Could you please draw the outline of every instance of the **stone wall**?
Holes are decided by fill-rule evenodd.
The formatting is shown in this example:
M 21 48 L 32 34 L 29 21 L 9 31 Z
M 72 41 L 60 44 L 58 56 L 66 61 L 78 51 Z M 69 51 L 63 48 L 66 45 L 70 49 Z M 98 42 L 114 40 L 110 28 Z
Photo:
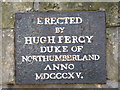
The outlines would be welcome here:
M 90 3 L 86 2 L 78 3 L 80 2 L 51 2 L 49 3 L 41 2 L 2 2 L 0 5 L 2 8 L 2 24 L 0 24 L 2 27 L 0 31 L 0 36 L 2 36 L 2 39 L 0 39 L 0 43 L 2 43 L 2 47 L 0 47 L 0 49 L 2 52 L 2 59 L 0 63 L 1 64 L 0 68 L 2 71 L 0 74 L 1 76 L 2 74 L 2 86 L 5 87 L 20 87 L 25 88 L 23 87 L 33 88 L 37 87 L 38 88 L 118 88 L 118 83 L 120 80 L 120 76 L 118 79 L 118 61 L 120 58 L 120 51 L 118 48 L 120 45 L 120 40 L 117 39 L 120 39 L 120 38 L 118 35 L 120 31 L 120 21 L 118 18 L 118 9 L 119 3 L 106 3 L 94 2 Z M 107 42 L 106 46 L 106 50 L 107 58 L 106 56 L 107 63 L 106 67 L 107 71 L 107 83 L 105 84 L 59 84 L 41 85 L 16 85 L 15 82 L 15 69 L 14 48 L 14 32 L 15 34 L 14 27 L 14 23 L 15 19 L 14 18 L 14 14 L 17 12 L 39 12 L 41 11 L 45 12 L 56 11 L 105 11 L 106 13 L 106 38 Z M 1 56 L 1 52 L 0 54 Z

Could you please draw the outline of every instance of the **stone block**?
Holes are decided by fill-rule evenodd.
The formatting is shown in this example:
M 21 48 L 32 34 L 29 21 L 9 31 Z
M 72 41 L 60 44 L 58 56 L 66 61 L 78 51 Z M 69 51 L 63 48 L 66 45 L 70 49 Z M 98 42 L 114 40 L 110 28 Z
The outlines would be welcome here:
M 6 29 L 8 30 L 3 30 L 2 35 L 2 84 L 4 84 L 13 83 L 15 79 L 14 80 L 15 70 L 14 66 L 15 68 L 14 54 L 14 33 L 12 29 Z
M 2 3 L 0 1 L 0 28 L 2 28 L 2 13 L 1 15 L 2 11 Z
M 2 2 L 2 27 L 5 28 L 14 28 L 14 14 L 17 12 L 25 12 L 33 10 L 32 9 L 33 3 L 31 2 Z
M 106 61 L 107 65 L 106 63 L 107 71 L 107 76 L 109 80 L 116 80 L 117 82 L 118 78 L 118 38 L 119 40 L 118 35 L 118 28 L 107 28 L 107 42 L 105 43 L 107 43 L 106 47 L 107 51 L 106 50 L 107 58 L 106 56 L 107 60 L 107 63 Z
M 120 70 L 120 27 L 118 27 L 118 58 L 119 62 L 118 63 L 119 65 L 118 70 Z M 118 79 L 120 83 L 120 71 L 118 71 Z M 120 84 L 119 83 L 119 85 L 120 85 Z
M 112 81 L 108 80 L 107 83 L 107 85 L 111 88 L 118 88 L 118 82 L 114 81 Z
M 21 88 L 19 87 L 26 88 L 109 88 L 106 84 L 102 85 L 104 84 L 100 85 L 102 84 L 49 84 L 45 85 L 14 85 L 14 88 Z
M 0 86 L 2 83 L 2 30 L 0 30 Z

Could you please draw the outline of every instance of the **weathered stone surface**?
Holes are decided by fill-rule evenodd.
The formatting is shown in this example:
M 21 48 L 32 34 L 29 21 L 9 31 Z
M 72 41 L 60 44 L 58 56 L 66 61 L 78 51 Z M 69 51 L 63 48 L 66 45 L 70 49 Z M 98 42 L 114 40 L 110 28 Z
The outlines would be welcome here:
M 2 30 L 0 28 L 0 86 L 2 83 Z
M 9 87 L 16 88 L 22 88 L 20 87 L 25 88 L 118 88 L 118 83 L 119 82 L 115 81 L 108 80 L 106 84 L 57 84 L 43 85 L 14 85 Z
M 118 70 L 120 70 L 120 27 L 118 27 L 118 59 L 119 63 L 118 61 L 119 66 Z M 118 79 L 120 83 L 120 71 L 117 72 L 119 72 L 118 75 Z M 120 84 L 119 83 L 119 85 L 120 85 Z
M 118 20 L 118 3 L 103 3 L 105 2 L 101 3 L 91 3 L 85 2 L 87 3 L 70 2 L 58 3 L 60 2 L 48 2 L 50 3 L 41 2 L 39 6 L 39 2 L 35 3 L 34 4 L 34 10 L 37 11 L 78 11 L 76 10 L 83 11 L 92 11 L 90 10 L 94 11 L 95 10 L 100 11 L 98 10 L 102 11 L 106 11 L 107 19 L 107 24 L 108 28 L 110 26 L 117 26 L 119 25 Z M 13 2 L 5 2 L 3 3 L 2 4 L 2 17 L 3 21 L 2 24 L 3 28 L 14 28 L 14 13 L 16 12 L 23 11 L 21 12 L 26 11 L 31 11 L 33 7 L 33 3 L 31 2 L 21 2 L 17 3 Z
M 2 11 L 2 4 L 0 0 L 0 28 L 2 28 L 2 13 L 1 15 Z
M 118 35 L 118 28 L 107 28 L 107 43 L 106 41 L 107 45 L 106 48 L 107 46 L 107 53 L 106 51 L 107 55 L 107 75 L 108 79 L 113 80 L 118 80 L 118 38 L 119 40 Z
M 110 86 L 108 86 L 105 84 L 52 84 L 48 85 L 15 85 L 14 88 L 21 88 L 19 87 L 26 88 L 110 88 Z
M 111 88 L 118 88 L 118 82 L 114 81 L 112 81 L 108 80 L 107 83 L 107 85 Z
M 82 1 L 82 3 L 76 2 L 51 2 L 49 3 L 43 2 L 38 5 L 42 8 L 39 9 L 38 7 L 39 11 L 52 11 L 50 10 L 55 11 L 97 11 L 95 10 L 100 11 L 105 11 L 106 13 L 106 21 L 107 27 L 112 26 L 119 26 L 120 24 L 118 24 L 118 3 L 108 2 L 109 3 L 101 2 L 87 2 L 83 3 Z
M 14 57 L 14 35 L 13 30 L 9 29 L 7 30 L 3 30 L 2 39 L 2 82 L 3 84 L 8 83 L 12 83 L 14 80 L 14 71 L 15 73 L 14 68 L 15 64 Z
M 37 11 L 41 9 L 39 5 L 41 3 L 35 2 L 34 3 L 34 7 L 33 7 L 35 11 Z
M 106 84 L 57 84 L 43 85 L 15 85 L 12 87 L 17 88 L 21 88 L 19 87 L 26 88 L 118 88 L 118 83 L 119 82 L 115 81 L 108 80 Z
M 32 10 L 33 3 L 31 2 L 2 2 L 2 24 L 3 28 L 14 28 L 14 14 L 17 12 L 24 12 Z
M 55 2 L 40 2 L 39 4 L 39 8 L 40 7 L 38 11 L 57 11 L 61 10 L 60 7 L 59 3 Z
M 0 90 L 2 90 L 2 86 L 0 86 Z
M 66 88 L 71 88 L 76 87 L 74 88 L 91 87 L 96 87 L 103 88 L 110 87 L 108 88 L 116 87 L 117 85 L 117 81 L 116 83 L 117 77 L 118 76 L 117 73 L 118 73 L 117 68 L 116 70 L 118 64 L 117 63 L 117 59 L 116 55 L 118 54 L 114 54 L 112 53 L 117 51 L 116 49 L 117 45 L 115 41 L 117 41 L 116 40 L 113 34 L 117 35 L 116 32 L 117 29 L 114 28 L 110 29 L 110 28 L 106 30 L 108 31 L 107 38 L 108 38 L 107 45 L 107 65 L 108 79 L 110 79 L 111 80 L 106 83 L 108 84 L 102 84 L 104 85 L 98 84 L 94 85 L 82 84 L 84 85 L 78 84 L 73 84 L 67 85 L 69 84 L 61 85 L 44 85 L 32 86 L 34 85 L 26 86 L 18 86 L 21 87 L 29 87 L 33 88 L 37 87 L 42 88 L 49 88 L 47 87 L 53 88 L 57 88 L 61 87 Z M 12 30 L 6 30 L 4 31 L 3 32 L 3 36 L 6 36 L 7 38 L 8 39 L 2 38 L 7 42 L 3 42 L 3 53 L 4 51 L 3 58 L 3 67 L 6 67 L 4 68 L 3 69 L 3 83 L 9 83 L 13 81 L 15 81 L 14 76 L 14 58 L 13 53 L 14 49 L 13 32 L 10 31 Z M 87 12 L 87 10 L 92 10 L 92 8 L 90 9 L 89 7 L 93 7 L 94 8 L 93 10 L 100 10 L 110 12 L 107 15 L 107 25 L 110 26 L 112 22 L 113 27 L 116 24 L 117 20 L 117 3 L 111 3 L 108 8 L 107 6 L 107 2 L 105 7 L 102 7 L 105 5 L 100 4 L 102 5 L 97 6 L 97 3 L 94 7 L 89 3 L 88 6 L 85 3 L 75 3 L 77 4 L 75 8 L 74 5 L 71 5 L 72 6 L 74 11 L 76 7 L 76 10 L 85 10 L 85 8 Z M 14 12 L 18 12 L 19 10 L 24 11 L 28 11 L 32 9 L 32 3 L 26 10 L 26 6 L 20 3 L 18 4 L 14 5 L 12 3 L 10 4 L 6 4 L 4 3 L 2 7 L 3 7 L 2 15 L 6 15 L 4 17 L 3 23 L 4 22 L 3 28 L 12 28 L 14 27 L 13 23 L 14 23 L 13 19 L 14 20 L 13 16 Z M 65 9 L 68 5 L 63 5 L 58 3 L 59 6 L 55 6 L 53 7 L 58 7 L 60 8 L 45 10 L 45 9 L 42 11 L 56 10 L 60 10 Z M 118 51 L 119 57 L 118 61 L 119 59 L 120 61 L 120 44 L 119 45 Z M 18 8 L 15 6 L 20 6 L 18 5 L 22 6 L 17 9 L 14 8 Z M 71 8 L 69 9 L 68 7 L 67 11 L 72 10 Z M 120 27 L 118 30 L 120 34 Z M 83 7 L 86 5 L 86 8 Z M 45 7 L 47 6 L 42 5 Z M 119 41 L 119 43 L 120 43 L 120 39 Z M 114 46 L 115 48 L 115 49 L 113 48 Z M 7 64 L 4 63 L 7 62 Z M 119 79 L 120 81 L 120 76 Z M 27 4 L 29 4 L 28 2 Z M 86 9 L 87 7 L 88 9 Z M 120 38 L 120 36 L 118 37 Z M 11 34 L 8 34 L 9 33 Z M 10 43 L 12 44 L 9 44 Z

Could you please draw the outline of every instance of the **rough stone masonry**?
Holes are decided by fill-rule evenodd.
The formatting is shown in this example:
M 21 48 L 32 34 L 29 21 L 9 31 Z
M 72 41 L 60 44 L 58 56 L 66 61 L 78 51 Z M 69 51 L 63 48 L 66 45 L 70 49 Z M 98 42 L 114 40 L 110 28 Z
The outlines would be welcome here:
M 2 45 L 3 47 L 1 48 L 2 52 L 2 74 L 2 86 L 6 86 L 10 84 L 14 84 L 14 85 L 10 86 L 11 87 L 23 87 L 23 88 L 27 87 L 31 88 L 35 87 L 44 88 L 74 88 L 72 87 L 77 88 L 118 88 L 118 80 L 119 82 L 118 75 L 118 54 L 120 50 L 118 52 L 118 47 L 120 46 L 118 42 L 118 31 L 120 30 L 119 26 L 120 27 L 118 20 L 118 3 L 102 3 L 98 2 L 88 3 L 71 3 L 73 2 L 65 3 L 55 3 L 57 2 L 49 3 L 42 3 L 34 2 L 36 3 L 30 2 L 32 3 L 26 2 L 28 3 L 22 2 L 2 2 L 2 4 L 0 4 L 2 7 L 2 20 L 3 18 L 2 24 L 3 28 L 2 29 L 3 31 L 1 36 L 3 37 L 2 41 L 6 41 L 7 42 L 3 42 Z M 97 11 L 101 10 L 106 12 L 106 14 L 107 22 L 106 20 L 107 28 L 106 32 L 107 38 L 107 78 L 107 83 L 105 84 L 76 84 L 70 85 L 72 84 L 58 85 L 60 84 L 54 85 L 55 84 L 47 85 L 25 85 L 15 85 L 14 70 L 15 70 L 14 65 L 14 25 L 14 13 L 17 12 L 24 12 L 29 11 L 31 12 L 35 10 L 40 11 L 49 11 L 53 10 L 58 11 L 63 10 L 61 11 L 68 10 L 75 10 L 73 11 L 82 10 L 89 11 L 93 10 Z

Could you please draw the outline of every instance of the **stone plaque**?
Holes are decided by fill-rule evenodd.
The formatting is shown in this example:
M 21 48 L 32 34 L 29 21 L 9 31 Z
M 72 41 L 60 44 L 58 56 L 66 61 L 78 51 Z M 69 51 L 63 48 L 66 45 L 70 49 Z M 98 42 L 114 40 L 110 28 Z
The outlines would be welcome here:
M 76 11 L 74 12 L 36 12 L 16 13 L 15 16 L 15 47 L 16 69 L 16 84 L 52 84 L 77 83 L 105 83 L 106 81 L 106 73 L 105 64 L 106 60 L 105 47 L 105 12 L 89 11 Z

